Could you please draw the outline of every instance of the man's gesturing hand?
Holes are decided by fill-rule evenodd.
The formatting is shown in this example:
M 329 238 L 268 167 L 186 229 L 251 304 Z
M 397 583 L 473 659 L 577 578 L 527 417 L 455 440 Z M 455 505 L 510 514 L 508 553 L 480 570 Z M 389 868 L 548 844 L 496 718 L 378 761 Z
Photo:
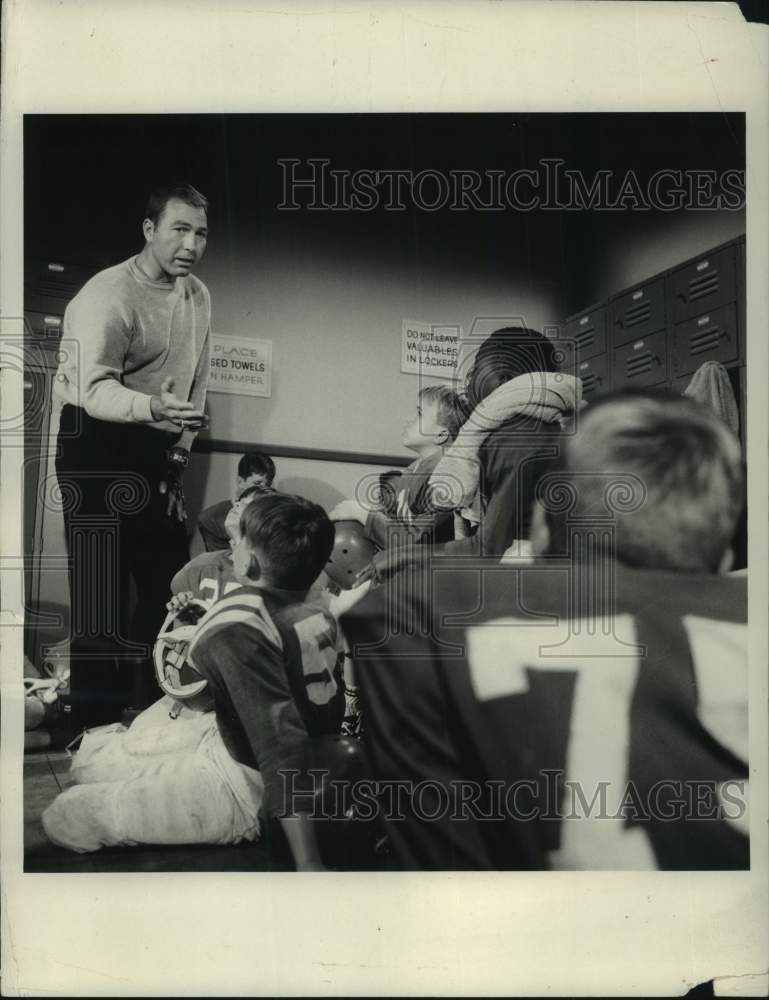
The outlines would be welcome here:
M 186 429 L 198 430 L 204 428 L 208 425 L 208 418 L 202 410 L 196 410 L 191 402 L 185 401 L 175 396 L 172 391 L 174 382 L 173 378 L 169 377 L 162 382 L 160 389 L 160 396 L 151 396 L 151 404 L 152 416 L 155 421 L 168 420 Z

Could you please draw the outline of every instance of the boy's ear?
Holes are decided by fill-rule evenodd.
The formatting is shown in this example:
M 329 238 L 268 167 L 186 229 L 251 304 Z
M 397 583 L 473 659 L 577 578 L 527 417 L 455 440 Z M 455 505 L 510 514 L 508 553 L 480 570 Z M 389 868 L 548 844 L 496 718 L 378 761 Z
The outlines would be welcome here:
M 258 557 L 254 551 L 249 549 L 248 552 L 248 562 L 246 572 L 246 574 L 250 580 L 255 581 L 259 580 L 263 574 L 262 567 Z
M 442 428 L 436 435 L 436 443 L 443 445 L 449 441 L 449 432 L 447 428 Z
M 146 242 L 150 242 L 154 234 L 155 226 L 151 219 L 147 218 L 143 220 L 142 229 L 144 237 Z
M 544 555 L 548 552 L 550 543 L 550 531 L 548 526 L 544 509 L 539 501 L 535 501 L 532 513 L 532 517 L 530 529 L 530 541 L 533 553 L 535 557 Z

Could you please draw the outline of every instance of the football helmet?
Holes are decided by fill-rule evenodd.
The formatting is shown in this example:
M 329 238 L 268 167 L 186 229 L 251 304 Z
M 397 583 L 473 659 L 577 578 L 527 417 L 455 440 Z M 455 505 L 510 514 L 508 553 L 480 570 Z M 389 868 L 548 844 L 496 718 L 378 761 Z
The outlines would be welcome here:
M 159 685 L 164 692 L 176 700 L 183 701 L 197 700 L 207 687 L 208 681 L 200 675 L 188 659 L 189 648 L 196 631 L 199 620 L 206 613 L 207 607 L 199 601 L 193 601 L 184 608 L 168 613 L 155 643 L 153 655 L 156 677 Z

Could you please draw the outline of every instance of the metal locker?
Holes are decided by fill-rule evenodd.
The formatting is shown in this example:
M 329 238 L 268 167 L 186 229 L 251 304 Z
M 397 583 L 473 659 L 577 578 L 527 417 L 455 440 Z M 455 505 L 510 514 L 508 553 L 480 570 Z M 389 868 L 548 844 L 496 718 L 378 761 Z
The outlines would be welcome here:
M 605 354 L 578 362 L 574 373 L 582 380 L 582 392 L 583 398 L 589 398 L 609 390 L 608 358 Z
M 611 302 L 611 340 L 614 347 L 657 332 L 665 327 L 666 316 L 665 299 L 665 278 L 659 278 L 620 296 Z
M 586 310 L 568 319 L 564 325 L 562 336 L 574 342 L 578 357 L 582 360 L 605 353 L 607 347 L 606 338 L 606 324 L 607 310 L 605 305 L 601 305 L 590 310 Z
M 62 302 L 58 311 L 40 312 L 28 309 L 25 310 L 25 324 L 28 334 L 32 340 L 57 340 L 62 336 L 64 305 Z
M 737 286 L 737 314 L 739 349 L 739 356 L 743 363 L 747 361 L 746 338 L 746 321 L 747 313 L 746 290 L 746 273 L 745 246 L 744 242 L 739 242 L 736 247 L 737 255 L 736 264 Z
M 575 363 L 575 346 L 573 340 L 550 338 L 555 352 L 555 361 L 559 371 L 566 372 L 573 374 Z
M 705 255 L 675 271 L 672 276 L 672 297 L 673 323 L 679 323 L 736 300 L 736 255 L 734 246 L 730 246 L 713 254 Z
M 676 325 L 673 332 L 673 374 L 679 376 L 694 372 L 703 362 L 712 360 L 725 364 L 738 360 L 739 350 L 736 311 L 735 305 L 732 303 Z
M 25 312 L 53 313 L 62 315 L 68 301 L 76 294 L 89 278 L 95 274 L 98 268 L 80 265 L 74 265 L 53 261 L 32 260 L 25 263 L 25 285 L 24 296 Z
M 664 330 L 614 349 L 612 384 L 615 389 L 627 385 L 651 386 L 666 382 L 668 377 L 666 352 L 667 348 L 666 333 Z

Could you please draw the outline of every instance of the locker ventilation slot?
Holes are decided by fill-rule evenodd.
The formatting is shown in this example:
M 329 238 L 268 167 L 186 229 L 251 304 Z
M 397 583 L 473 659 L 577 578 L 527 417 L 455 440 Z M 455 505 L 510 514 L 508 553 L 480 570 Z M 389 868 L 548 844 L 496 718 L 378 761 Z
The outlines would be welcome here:
M 61 298 L 72 298 L 78 290 L 77 284 L 70 279 L 57 279 L 53 274 L 50 277 L 37 279 L 34 285 L 34 289 L 37 294 L 46 295 Z
M 626 372 L 629 378 L 635 377 L 651 371 L 653 366 L 652 363 L 655 357 L 650 352 L 646 351 L 628 359 L 626 363 Z
M 582 384 L 583 392 L 590 392 L 600 387 L 602 380 L 600 376 L 591 372 L 581 378 Z
M 589 327 L 588 329 L 579 331 L 575 336 L 575 340 L 578 348 L 583 349 L 581 348 L 591 347 L 595 342 L 595 330 Z
M 624 317 L 624 323 L 625 327 L 632 327 L 644 322 L 651 316 L 651 305 L 648 301 L 629 307 L 626 311 Z
M 691 279 L 688 284 L 689 296 L 689 301 L 693 301 L 712 294 L 718 291 L 719 285 L 719 277 L 718 272 L 714 270 L 702 276 Z
M 718 326 L 713 326 L 698 331 L 689 337 L 689 349 L 691 354 L 694 355 L 719 349 L 720 335 Z

